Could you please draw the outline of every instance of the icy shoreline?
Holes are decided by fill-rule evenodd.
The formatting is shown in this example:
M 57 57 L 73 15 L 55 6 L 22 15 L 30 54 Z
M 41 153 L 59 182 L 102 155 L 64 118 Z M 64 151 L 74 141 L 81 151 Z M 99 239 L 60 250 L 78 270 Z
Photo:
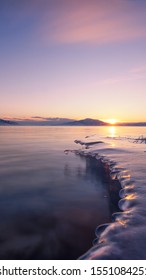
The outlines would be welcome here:
M 146 259 L 146 238 L 145 234 L 146 230 L 146 219 L 145 215 L 146 211 L 146 192 L 144 183 L 145 181 L 145 176 L 140 176 L 146 173 L 142 168 L 143 160 L 144 160 L 141 156 L 144 150 L 138 150 L 139 148 L 134 151 L 130 146 L 122 151 L 121 147 L 111 147 L 103 146 L 96 150 L 89 151 L 85 150 L 79 150 L 77 153 L 83 156 L 89 156 L 97 159 L 97 160 L 105 170 L 106 174 L 109 178 L 109 189 L 111 201 L 115 201 L 120 210 L 117 211 L 113 211 L 111 223 L 99 225 L 95 230 L 96 238 L 93 243 L 93 247 L 80 257 L 79 259 L 101 259 L 122 259 Z M 135 158 L 135 162 L 130 161 L 131 157 Z M 119 165 L 119 161 L 121 154 L 123 157 Z M 131 165 L 131 171 L 125 167 Z M 138 164 L 141 159 L 140 166 Z M 133 142 L 138 144 L 139 142 Z M 113 156 L 115 152 L 116 156 Z M 127 154 L 127 159 L 125 159 Z M 141 169 L 139 173 L 139 168 Z
M 122 214 L 124 214 L 120 208 L 120 195 L 122 192 L 122 185 L 119 178 L 120 172 L 121 171 L 117 168 L 116 170 L 116 163 L 104 158 L 104 157 L 92 154 L 90 155 L 81 153 L 83 157 L 84 156 L 89 156 L 95 158 L 98 162 L 100 166 L 104 169 L 106 178 L 108 180 L 109 186 L 109 190 L 108 188 L 110 199 L 111 205 L 112 219 L 112 223 L 102 224 L 97 227 L 95 231 L 96 238 L 93 242 L 93 247 L 89 251 L 79 258 L 80 259 L 87 259 L 96 258 L 96 260 L 101 253 L 102 253 L 102 256 L 98 258 L 100 259 L 104 258 L 103 250 L 106 248 L 104 242 L 105 244 L 105 240 L 101 237 L 105 234 L 105 232 L 112 224 L 116 222 L 120 224 L 122 224 Z M 97 251 L 97 256 L 95 253 L 95 248 Z M 115 210 L 120 210 L 117 212 L 113 211 Z M 102 248 L 102 252 L 99 251 L 101 251 Z

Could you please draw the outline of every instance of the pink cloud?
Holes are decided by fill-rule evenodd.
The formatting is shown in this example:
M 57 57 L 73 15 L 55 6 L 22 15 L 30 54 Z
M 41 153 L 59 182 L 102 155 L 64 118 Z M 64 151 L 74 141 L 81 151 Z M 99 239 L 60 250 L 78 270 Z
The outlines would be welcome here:
M 60 43 L 80 43 L 84 42 L 89 43 L 98 43 L 115 42 L 135 39 L 140 38 L 146 38 L 146 22 L 144 25 L 144 21 L 146 17 L 146 9 L 144 9 L 139 4 L 138 8 L 133 1 L 107 0 L 98 1 L 90 0 L 92 1 L 75 0 L 71 5 L 64 1 L 61 2 L 67 4 L 65 5 L 59 6 L 59 9 L 54 6 L 51 11 L 46 11 L 45 15 L 42 20 L 40 28 L 40 33 L 43 40 L 49 43 L 51 42 Z

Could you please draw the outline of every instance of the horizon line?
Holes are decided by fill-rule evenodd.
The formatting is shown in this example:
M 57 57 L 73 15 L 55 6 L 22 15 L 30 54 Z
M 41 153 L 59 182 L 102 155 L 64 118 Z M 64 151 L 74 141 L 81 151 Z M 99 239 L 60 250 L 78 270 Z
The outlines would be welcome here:
M 80 118 L 62 117 L 43 117 L 39 116 L 29 117 L 15 117 L 4 116 L 0 117 L 1 120 L 11 121 L 20 122 L 35 122 L 37 123 L 42 122 L 46 123 L 44 122 L 58 121 L 64 120 L 75 121 L 79 121 L 88 119 L 101 121 L 107 123 L 112 124 L 110 125 L 115 125 L 123 123 L 146 123 L 146 120 L 126 120 L 122 121 L 115 118 L 105 118 L 107 119 L 100 118 L 86 117 Z M 115 120 L 114 123 L 109 122 L 112 120 Z

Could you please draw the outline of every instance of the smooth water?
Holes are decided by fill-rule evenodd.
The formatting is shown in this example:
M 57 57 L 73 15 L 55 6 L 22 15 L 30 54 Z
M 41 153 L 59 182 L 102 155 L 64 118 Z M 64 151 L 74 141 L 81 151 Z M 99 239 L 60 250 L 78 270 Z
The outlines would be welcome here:
M 102 175 L 97 171 L 96 166 L 90 158 L 80 157 L 74 154 L 65 155 L 64 151 L 67 148 L 75 148 L 74 139 L 78 136 L 84 137 L 90 131 L 85 128 L 81 129 L 65 127 L 12 127 L 0 127 L 0 259 L 76 259 L 92 246 L 92 242 L 95 237 L 95 227 L 103 222 L 109 222 L 111 218 L 108 193 L 106 184 Z
M 83 255 L 83 259 L 141 259 L 146 258 L 146 171 L 145 165 L 146 159 L 146 144 L 133 143 L 135 138 L 146 134 L 146 127 L 14 127 L 0 127 L 0 259 L 75 259 Z M 120 192 L 121 199 L 118 206 L 111 204 L 113 190 L 109 192 L 111 182 L 118 180 L 123 188 Z M 84 143 L 100 141 L 104 143 L 86 146 L 74 144 L 74 140 L 80 140 Z M 109 182 L 106 175 L 107 164 L 112 177 Z M 64 153 L 65 149 L 74 151 L 72 153 Z M 103 223 L 107 224 L 102 227 L 96 228 Z M 97 238 L 94 247 L 92 241 Z M 102 165 L 99 164 L 102 159 Z M 116 204 L 119 199 L 119 195 Z

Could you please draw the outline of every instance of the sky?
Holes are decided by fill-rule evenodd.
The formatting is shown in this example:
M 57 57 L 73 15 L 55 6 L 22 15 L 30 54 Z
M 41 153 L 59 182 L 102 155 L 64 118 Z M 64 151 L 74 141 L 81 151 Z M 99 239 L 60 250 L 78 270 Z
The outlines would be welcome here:
M 119 121 L 146 121 L 146 0 L 0 0 L 0 118 L 30 118 L 34 116 L 44 117 L 59 117 L 80 119 L 88 117 L 102 120 L 115 119 Z

